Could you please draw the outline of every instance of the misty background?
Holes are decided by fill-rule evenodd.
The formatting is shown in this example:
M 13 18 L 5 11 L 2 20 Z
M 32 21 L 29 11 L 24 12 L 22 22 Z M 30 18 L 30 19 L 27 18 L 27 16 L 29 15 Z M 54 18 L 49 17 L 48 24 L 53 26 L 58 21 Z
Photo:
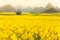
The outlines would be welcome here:
M 58 0 L 0 0 L 0 12 L 17 12 L 15 11 L 20 10 L 22 12 L 34 12 L 38 13 L 43 12 L 60 12 L 60 1 L 59 3 L 60 0 L 56 1 Z

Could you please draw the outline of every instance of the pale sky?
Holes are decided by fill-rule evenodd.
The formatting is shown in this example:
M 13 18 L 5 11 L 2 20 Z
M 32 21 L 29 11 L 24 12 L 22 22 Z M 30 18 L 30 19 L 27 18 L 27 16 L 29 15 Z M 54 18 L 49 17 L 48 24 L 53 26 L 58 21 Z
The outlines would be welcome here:
M 4 6 L 5 5 L 10 4 L 14 6 L 16 6 L 20 5 L 24 7 L 41 7 L 41 6 L 45 7 L 47 4 L 47 3 L 51 2 L 53 6 L 54 4 L 55 8 L 56 6 L 59 7 L 60 7 L 60 0 L 0 0 L 0 6 Z

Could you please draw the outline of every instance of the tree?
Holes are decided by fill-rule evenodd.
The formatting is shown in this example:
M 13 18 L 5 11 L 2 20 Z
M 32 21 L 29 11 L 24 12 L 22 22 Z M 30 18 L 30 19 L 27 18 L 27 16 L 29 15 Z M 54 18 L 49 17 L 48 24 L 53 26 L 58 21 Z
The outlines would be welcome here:
M 17 10 L 16 14 L 19 15 L 21 15 L 21 11 L 19 10 Z

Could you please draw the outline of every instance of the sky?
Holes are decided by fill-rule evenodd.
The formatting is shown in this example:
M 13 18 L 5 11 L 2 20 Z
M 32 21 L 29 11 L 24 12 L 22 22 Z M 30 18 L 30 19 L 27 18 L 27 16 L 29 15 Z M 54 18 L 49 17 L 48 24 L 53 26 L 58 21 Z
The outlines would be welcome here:
M 60 9 L 60 0 L 0 0 L 0 7 L 5 5 L 10 4 L 15 7 L 16 6 L 21 5 L 19 6 L 28 7 L 45 7 L 50 1 L 52 5 L 56 7 L 59 7 Z

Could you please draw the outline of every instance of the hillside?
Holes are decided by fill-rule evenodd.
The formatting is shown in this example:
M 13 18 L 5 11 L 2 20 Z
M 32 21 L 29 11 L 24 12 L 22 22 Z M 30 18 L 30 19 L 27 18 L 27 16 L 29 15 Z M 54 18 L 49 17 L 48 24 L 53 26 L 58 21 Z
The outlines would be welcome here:
M 8 4 L 9 5 L 6 5 L 2 7 L 0 7 L 0 11 L 5 12 L 15 12 L 16 11 L 14 7 Z

